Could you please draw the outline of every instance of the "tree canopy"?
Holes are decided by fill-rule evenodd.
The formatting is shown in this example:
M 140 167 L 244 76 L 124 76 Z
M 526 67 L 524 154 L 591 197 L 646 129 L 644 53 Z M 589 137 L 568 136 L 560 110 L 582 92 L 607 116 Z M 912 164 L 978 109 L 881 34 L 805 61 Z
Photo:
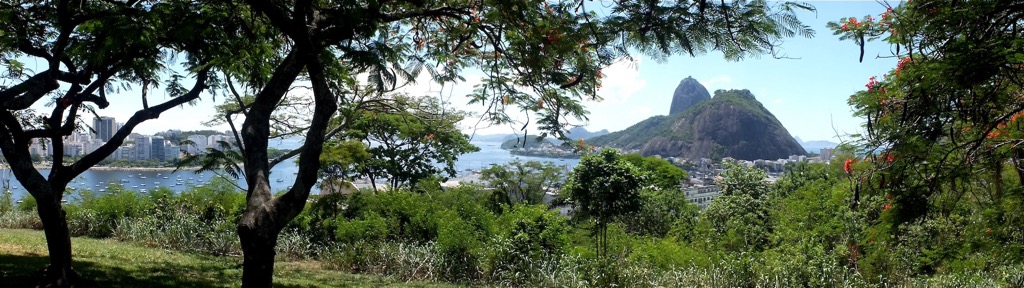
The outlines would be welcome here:
M 602 68 L 638 53 L 660 59 L 677 54 L 697 55 L 720 50 L 731 60 L 772 53 L 783 38 L 813 34 L 796 19 L 796 10 L 813 10 L 809 5 L 789 2 L 745 1 L 620 2 L 595 4 L 585 1 L 559 3 L 485 0 L 419 1 L 303 1 L 269 0 L 223 1 L 122 1 L 7 2 L 0 4 L 0 19 L 9 24 L 0 32 L 0 59 L 6 65 L 0 103 L 5 108 L 0 116 L 0 149 L 16 169 L 15 175 L 39 200 L 40 215 L 48 227 L 64 227 L 52 237 L 67 239 L 66 225 L 58 204 L 65 183 L 110 154 L 139 122 L 157 117 L 163 111 L 197 99 L 204 90 L 229 97 L 235 103 L 221 107 L 219 118 L 231 127 L 242 165 L 239 172 L 247 182 L 247 206 L 238 224 L 244 255 L 243 287 L 270 286 L 277 235 L 303 209 L 310 190 L 318 180 L 323 143 L 352 131 L 371 106 L 395 104 L 392 92 L 427 72 L 431 80 L 444 84 L 462 81 L 465 73 L 475 69 L 486 74 L 467 101 L 487 108 L 482 118 L 493 124 L 532 124 L 563 139 L 567 122 L 587 120 L 581 101 L 596 100 Z M 102 148 L 68 166 L 57 156 L 47 179 L 31 168 L 26 147 L 36 138 L 48 139 L 59 157 L 62 137 L 77 129 L 78 113 L 107 107 L 107 92 L 136 88 L 143 107 Z M 270 190 L 269 176 L 272 166 L 298 156 L 298 173 L 292 188 L 276 197 Z M 270 137 L 303 135 L 304 146 L 271 159 L 267 146 Z M 51 258 L 61 271 L 70 270 L 70 239 L 51 243 Z M 147 95 L 159 82 L 172 100 L 149 106 Z M 27 71 L 19 57 L 33 57 L 47 62 L 45 72 Z M 37 116 L 31 109 L 44 97 L 53 102 L 51 114 Z M 190 75 L 195 84 L 190 89 L 183 84 Z M 525 121 L 513 120 L 516 112 L 527 116 Z M 366 83 L 374 97 L 363 97 Z
M 942 1 L 915 1 L 887 7 L 878 17 L 844 18 L 828 25 L 842 39 L 851 39 L 863 49 L 866 41 L 881 40 L 893 46 L 891 54 L 880 56 L 893 59 L 895 68 L 879 77 L 871 77 L 863 90 L 851 96 L 849 101 L 857 115 L 865 119 L 865 134 L 861 135 L 863 154 L 871 164 L 853 172 L 872 179 L 873 184 L 865 187 L 880 190 L 895 196 L 897 218 L 907 221 L 926 215 L 932 206 L 942 213 L 950 211 L 965 193 L 983 193 L 987 199 L 999 199 L 1004 192 L 1002 177 L 1004 163 L 1012 163 L 1020 181 L 1024 181 L 1024 151 L 1019 145 L 1022 138 L 1019 116 L 1024 115 L 1024 103 L 1019 92 L 1023 78 L 1020 72 L 1024 51 L 1021 47 L 1020 17 L 1024 12 L 1015 1 L 972 2 L 967 5 Z M 992 189 L 970 185 L 978 175 L 989 175 Z

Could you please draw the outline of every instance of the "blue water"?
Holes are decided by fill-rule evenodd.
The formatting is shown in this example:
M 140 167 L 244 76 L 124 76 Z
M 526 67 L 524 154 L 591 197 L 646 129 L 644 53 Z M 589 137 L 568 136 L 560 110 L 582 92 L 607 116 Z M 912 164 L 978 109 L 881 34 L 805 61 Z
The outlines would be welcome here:
M 175 191 L 181 191 L 193 186 L 204 185 L 215 177 L 221 177 L 213 172 L 195 173 L 191 171 L 131 171 L 109 170 L 90 170 L 83 173 L 69 184 L 69 189 L 88 189 L 94 191 L 99 191 L 106 188 L 109 183 L 119 183 L 128 189 L 138 191 L 142 189 L 152 190 L 157 187 L 163 186 Z M 474 141 L 473 144 L 481 149 L 476 152 L 462 155 L 456 163 L 456 168 L 459 174 L 465 174 L 484 169 L 494 164 L 505 164 L 514 160 L 550 162 L 571 169 L 578 164 L 579 159 L 562 159 L 511 155 L 508 151 L 500 149 L 500 142 L 492 142 Z M 289 160 L 276 165 L 271 171 L 271 186 L 274 191 L 286 190 L 294 181 L 298 169 L 293 160 Z M 271 146 L 282 149 L 293 149 L 301 146 L 301 141 L 297 140 L 271 141 Z M 20 199 L 28 193 L 12 174 L 11 186 L 14 199 Z M 243 188 L 247 186 L 243 178 L 235 181 Z M 44 176 L 48 174 L 50 170 L 41 170 Z M 318 193 L 318 189 L 314 189 L 312 193 Z

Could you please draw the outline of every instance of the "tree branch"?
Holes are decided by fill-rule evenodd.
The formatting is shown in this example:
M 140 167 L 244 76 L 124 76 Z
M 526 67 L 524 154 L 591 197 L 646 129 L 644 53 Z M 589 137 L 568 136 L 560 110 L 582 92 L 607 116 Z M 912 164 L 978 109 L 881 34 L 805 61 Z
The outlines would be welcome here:
M 70 166 L 70 173 L 62 176 L 68 179 L 72 179 L 93 166 L 94 166 L 114 152 L 123 142 L 136 126 L 145 121 L 158 118 L 160 114 L 172 108 L 192 101 L 199 98 L 201 92 L 208 88 L 205 82 L 209 79 L 210 68 L 205 68 L 198 73 L 196 82 L 192 89 L 187 93 L 181 96 L 173 98 L 163 103 L 137 111 L 113 136 L 109 141 L 105 143 L 98 149 L 88 154 Z

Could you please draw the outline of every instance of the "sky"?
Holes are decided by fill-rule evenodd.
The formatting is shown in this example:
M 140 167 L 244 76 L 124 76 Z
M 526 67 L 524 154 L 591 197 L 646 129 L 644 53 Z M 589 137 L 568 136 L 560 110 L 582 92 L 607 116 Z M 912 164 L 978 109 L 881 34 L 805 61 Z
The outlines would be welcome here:
M 861 131 L 862 120 L 854 117 L 846 99 L 855 92 L 863 89 L 869 77 L 882 75 L 896 65 L 889 46 L 883 43 L 868 43 L 863 63 L 858 62 L 858 47 L 849 41 L 841 41 L 825 27 L 825 23 L 847 17 L 877 16 L 886 9 L 875 1 L 809 1 L 818 11 L 798 14 L 799 19 L 816 31 L 813 38 L 789 38 L 781 45 L 782 53 L 794 59 L 776 59 L 767 55 L 734 62 L 726 61 L 719 52 L 696 56 L 675 56 L 661 63 L 642 56 L 634 62 L 621 62 L 604 69 L 603 88 L 597 91 L 604 101 L 583 103 L 590 112 L 589 121 L 569 123 L 583 125 L 590 131 L 605 129 L 619 131 L 650 117 L 668 113 L 673 91 L 682 79 L 691 76 L 703 84 L 712 94 L 719 89 L 749 89 L 764 106 L 775 115 L 791 134 L 805 141 L 820 140 L 840 141 L 843 136 Z M 223 97 L 204 96 L 196 105 L 175 108 L 136 127 L 135 132 L 149 134 L 170 129 L 191 130 L 210 129 L 226 131 L 226 126 L 208 127 L 201 125 L 214 114 L 213 106 L 224 101 Z M 480 76 L 468 72 L 466 82 L 441 86 L 423 81 L 407 88 L 407 92 L 451 98 L 456 108 L 480 112 L 479 107 L 466 107 L 462 96 L 471 91 L 473 85 L 479 83 Z M 118 122 L 125 122 L 141 105 L 141 100 L 131 101 L 113 101 L 110 107 L 101 111 L 99 115 L 115 117 Z M 465 120 L 461 128 L 469 134 L 522 133 L 508 126 L 494 127 L 476 126 L 477 118 Z M 150 94 L 150 103 L 167 100 L 162 93 Z M 135 90 L 116 96 L 138 99 Z

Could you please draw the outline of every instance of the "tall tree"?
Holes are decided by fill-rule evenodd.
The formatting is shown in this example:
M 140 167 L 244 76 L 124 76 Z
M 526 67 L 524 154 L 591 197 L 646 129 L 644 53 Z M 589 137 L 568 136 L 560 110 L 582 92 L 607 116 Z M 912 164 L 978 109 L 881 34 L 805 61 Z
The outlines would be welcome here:
M 593 219 L 596 224 L 595 233 L 598 237 L 598 256 L 606 255 L 607 245 L 606 239 L 607 225 L 617 217 L 637 211 L 640 206 L 640 190 L 645 181 L 643 174 L 637 167 L 622 159 L 621 155 L 616 150 L 606 147 L 597 154 L 584 156 L 577 167 L 570 174 L 563 191 L 566 192 L 567 200 L 574 208 L 573 214 L 581 219 Z
M 184 1 L 6 1 L 0 4 L 0 18 L 5 25 L 0 32 L 0 61 L 6 69 L 0 77 L 5 82 L 0 89 L 0 149 L 12 168 L 14 175 L 36 200 L 38 213 L 43 224 L 51 263 L 45 272 L 44 286 L 69 286 L 81 279 L 72 268 L 71 244 L 64 211 L 61 204 L 65 189 L 70 181 L 114 152 L 137 125 L 175 107 L 196 101 L 208 87 L 217 83 L 209 65 L 222 59 L 232 41 L 242 41 L 230 33 L 234 28 L 217 18 L 230 14 L 202 10 L 207 9 Z M 98 149 L 71 163 L 65 163 L 64 151 L 65 137 L 84 129 L 82 114 L 98 115 L 98 109 L 107 108 L 112 101 L 139 101 L 141 108 Z M 46 176 L 34 167 L 29 148 L 33 144 L 47 146 L 53 154 L 51 168 Z M 161 80 L 169 100 L 150 106 L 149 92 L 159 86 Z M 23 63 L 27 60 L 37 60 L 44 64 L 40 72 L 33 71 Z M 192 76 L 192 87 L 185 87 L 182 81 L 189 77 L 180 73 L 182 69 Z M 120 91 L 117 97 L 107 94 Z
M 391 188 L 410 187 L 420 181 L 438 175 L 445 177 L 452 177 L 456 176 L 455 163 L 459 155 L 480 150 L 468 142 L 469 138 L 458 129 L 457 124 L 465 118 L 466 114 L 446 107 L 435 98 L 397 97 L 390 111 L 362 113 L 369 114 L 353 117 L 356 121 L 342 137 L 361 141 L 368 146 L 369 159 L 360 165 L 359 170 L 374 183 L 376 179 L 387 178 Z
M 247 185 L 247 207 L 238 226 L 244 254 L 243 287 L 266 287 L 272 284 L 274 249 L 279 231 L 302 210 L 311 188 L 316 183 L 323 141 L 352 127 L 362 113 L 344 113 L 376 103 L 359 98 L 357 76 L 363 75 L 377 93 L 388 93 L 426 70 L 437 83 L 453 83 L 463 80 L 460 75 L 467 69 L 478 69 L 487 75 L 469 98 L 469 103 L 488 107 L 482 118 L 495 124 L 536 123 L 540 128 L 563 138 L 566 121 L 587 119 L 581 101 L 598 98 L 594 93 L 600 82 L 600 69 L 636 51 L 660 59 L 675 54 L 698 55 L 716 49 L 731 59 L 774 52 L 781 39 L 798 35 L 809 36 L 813 33 L 796 19 L 795 10 L 813 8 L 795 3 L 682 1 L 678 2 L 626 1 L 600 5 L 581 0 L 560 3 L 483 0 L 421 1 L 319 1 L 245 0 L 247 5 L 267 22 L 288 41 L 281 59 L 272 59 L 277 68 L 265 71 L 235 69 L 226 73 L 245 87 L 234 91 L 239 106 L 228 115 L 245 115 L 237 141 L 244 156 L 244 175 Z M 297 80 L 308 84 L 312 93 L 312 109 L 301 118 L 309 125 L 285 125 L 299 129 L 288 133 L 305 135 L 303 147 L 270 160 L 266 151 L 269 137 L 278 135 L 276 118 Z M 276 198 L 270 190 L 269 171 L 275 164 L 298 155 L 298 176 L 290 189 Z M 516 122 L 510 114 L 535 115 L 539 119 Z M 332 121 L 337 111 L 341 120 Z
M 543 204 L 545 192 L 551 189 L 559 189 L 564 181 L 564 175 L 563 168 L 551 162 L 544 163 L 537 161 L 522 162 L 517 160 L 504 165 L 495 165 L 481 171 L 481 180 L 487 181 L 489 186 L 495 189 L 493 196 L 496 204 L 504 204 L 510 207 L 519 204 Z

